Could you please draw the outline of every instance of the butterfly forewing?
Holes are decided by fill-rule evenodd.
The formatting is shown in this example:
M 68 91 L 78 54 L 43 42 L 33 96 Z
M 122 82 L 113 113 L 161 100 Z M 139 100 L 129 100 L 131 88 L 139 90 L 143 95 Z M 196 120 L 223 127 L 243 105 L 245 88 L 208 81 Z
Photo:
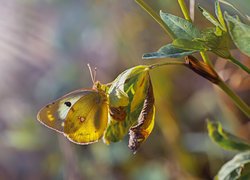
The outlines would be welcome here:
M 59 115 L 58 110 L 60 105 L 59 100 L 57 103 L 56 101 L 49 104 L 47 105 L 40 110 L 37 116 L 37 118 L 41 123 L 50 128 L 60 132 L 63 132 L 63 126 L 64 120 L 59 118 Z
M 108 106 L 106 94 L 104 92 L 95 90 L 78 90 L 64 96 L 61 98 L 47 105 L 39 111 L 38 116 L 38 120 L 50 128 L 60 132 L 64 134 L 67 138 L 73 142 L 80 144 L 87 144 L 95 142 L 101 138 L 107 126 L 108 116 Z

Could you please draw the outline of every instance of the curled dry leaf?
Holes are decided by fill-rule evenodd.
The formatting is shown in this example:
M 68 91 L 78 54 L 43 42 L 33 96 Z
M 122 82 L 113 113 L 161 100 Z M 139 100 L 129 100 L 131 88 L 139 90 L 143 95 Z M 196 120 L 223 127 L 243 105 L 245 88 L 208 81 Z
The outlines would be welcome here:
M 136 125 L 130 128 L 129 133 L 129 143 L 128 147 L 135 153 L 142 143 L 143 142 L 145 141 L 151 132 L 154 126 L 155 109 L 154 100 L 153 88 L 152 87 L 151 81 L 150 80 L 149 84 L 146 97 L 144 102 L 143 107 L 139 116 L 138 121 Z

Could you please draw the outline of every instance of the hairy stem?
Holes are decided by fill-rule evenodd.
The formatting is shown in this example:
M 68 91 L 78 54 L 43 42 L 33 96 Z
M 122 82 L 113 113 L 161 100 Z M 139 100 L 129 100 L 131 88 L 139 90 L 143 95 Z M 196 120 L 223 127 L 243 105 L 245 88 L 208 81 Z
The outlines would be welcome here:
M 166 24 L 160 17 L 149 5 L 144 2 L 144 0 L 135 0 L 135 2 L 141 6 L 156 22 L 160 25 L 169 36 L 171 39 L 175 39 L 175 35 L 174 34 L 171 30 Z

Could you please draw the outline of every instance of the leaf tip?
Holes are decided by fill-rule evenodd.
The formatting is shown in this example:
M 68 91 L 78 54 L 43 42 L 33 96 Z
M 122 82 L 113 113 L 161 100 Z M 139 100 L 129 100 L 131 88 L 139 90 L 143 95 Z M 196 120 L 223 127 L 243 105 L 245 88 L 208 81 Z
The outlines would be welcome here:
M 143 60 L 147 59 L 151 59 L 151 54 L 150 53 L 146 53 L 142 55 L 142 59 L 145 59 Z
M 205 10 L 199 5 L 197 5 L 198 9 L 202 12 Z

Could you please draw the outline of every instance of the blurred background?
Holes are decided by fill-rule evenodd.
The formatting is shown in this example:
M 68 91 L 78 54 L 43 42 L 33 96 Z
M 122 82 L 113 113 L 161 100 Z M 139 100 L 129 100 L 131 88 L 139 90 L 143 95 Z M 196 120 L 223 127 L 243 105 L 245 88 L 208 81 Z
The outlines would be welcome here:
M 76 145 L 70 142 L 61 135 L 40 124 L 36 119 L 37 111 L 46 104 L 70 91 L 84 87 L 88 88 L 93 86 L 87 66 L 87 62 L 97 67 L 97 79 L 104 83 L 108 83 L 115 79 L 117 75 L 126 69 L 139 64 L 160 62 L 160 60 L 145 61 L 140 59 L 143 53 L 155 51 L 170 40 L 156 22 L 133 1 L 93 0 L 1 0 L 0 13 L 0 124 L 0 179 L 110 179 L 162 180 L 169 179 L 212 179 L 223 163 L 231 158 L 235 154 L 224 151 L 210 141 L 206 129 L 206 118 L 220 120 L 227 129 L 241 137 L 250 140 L 250 124 L 248 119 L 232 104 L 231 100 L 209 82 L 184 67 L 171 66 L 155 69 L 151 73 L 156 101 L 156 125 L 151 135 L 134 156 L 127 146 L 128 137 L 122 141 L 108 146 L 100 142 L 87 146 Z M 226 81 L 246 102 L 250 105 L 250 80 L 249 75 L 223 60 L 209 54 L 214 62 L 219 73 Z M 156 11 L 160 10 L 182 16 L 176 0 L 158 0 L 156 1 L 147 1 Z M 195 23 L 200 29 L 211 26 L 195 7 Z M 246 0 L 230 1 L 244 13 L 250 13 L 250 2 Z M 250 66 L 249 58 L 234 50 L 233 54 L 245 64 Z M 200 1 L 195 2 L 213 12 L 213 1 Z

